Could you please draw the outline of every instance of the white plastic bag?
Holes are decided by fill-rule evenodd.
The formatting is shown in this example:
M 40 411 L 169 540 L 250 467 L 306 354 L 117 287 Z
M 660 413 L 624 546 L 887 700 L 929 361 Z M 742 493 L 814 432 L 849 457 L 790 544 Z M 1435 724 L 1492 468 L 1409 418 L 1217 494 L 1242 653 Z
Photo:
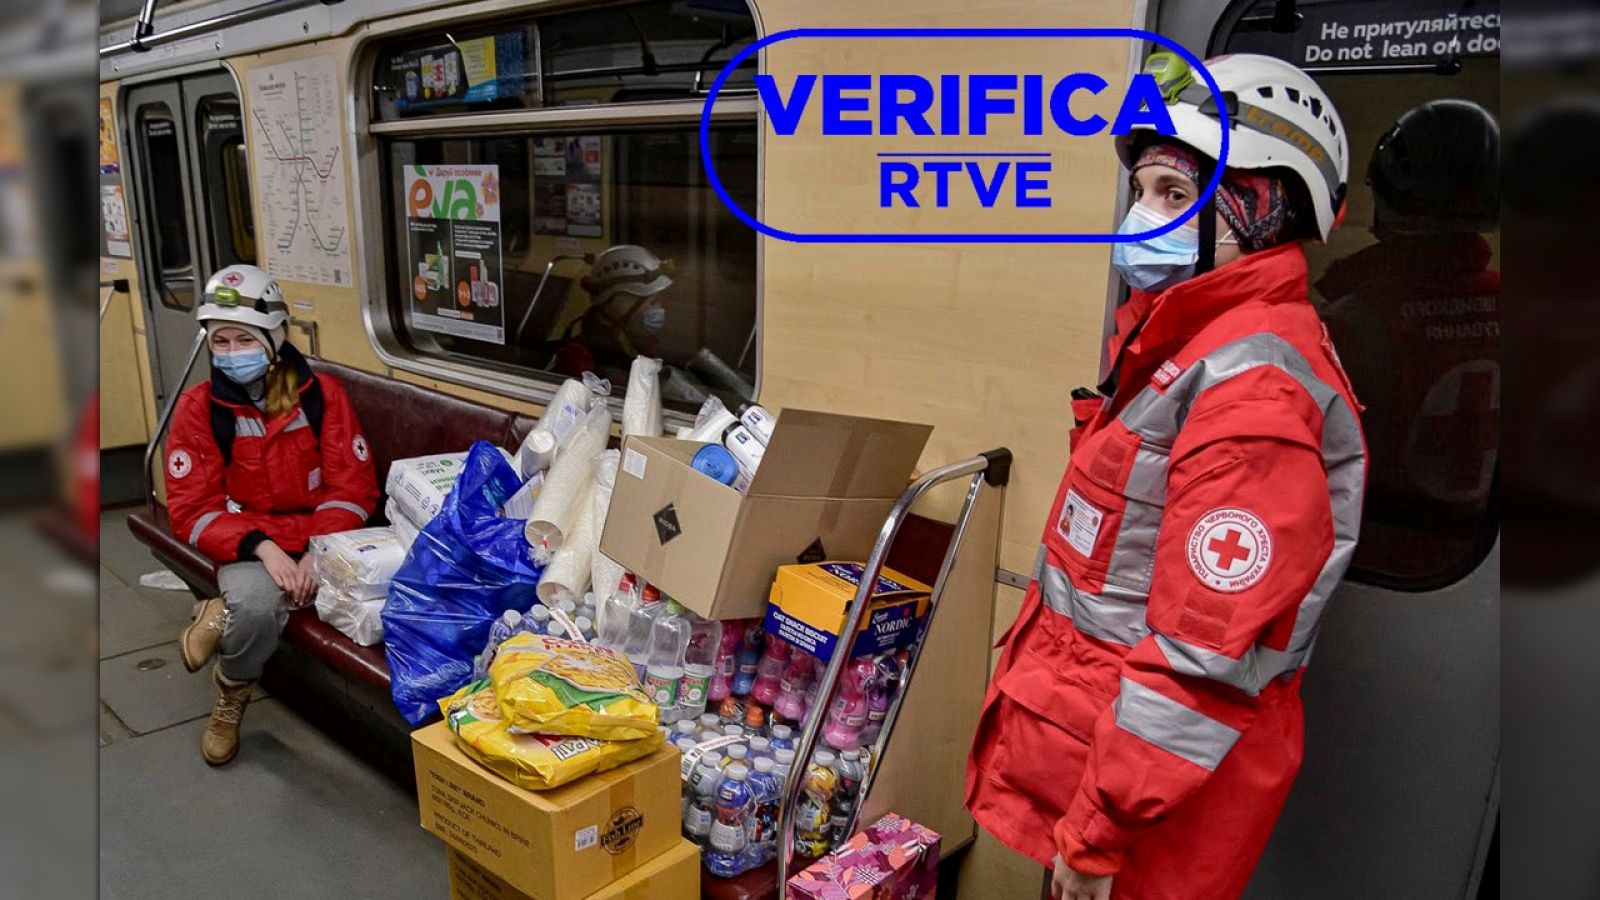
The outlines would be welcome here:
M 317 536 L 310 539 L 310 549 L 313 554 L 313 570 L 319 582 L 356 600 L 378 599 L 386 595 L 390 581 L 405 559 L 408 545 L 401 541 L 392 527 L 376 527 Z

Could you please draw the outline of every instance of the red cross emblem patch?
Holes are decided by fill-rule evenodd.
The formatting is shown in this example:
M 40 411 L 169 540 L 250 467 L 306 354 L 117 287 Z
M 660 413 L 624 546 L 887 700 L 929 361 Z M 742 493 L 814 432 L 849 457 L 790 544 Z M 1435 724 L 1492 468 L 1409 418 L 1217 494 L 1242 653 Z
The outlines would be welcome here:
M 167 468 L 169 475 L 175 479 L 181 479 L 188 475 L 192 469 L 192 459 L 184 449 L 173 450 L 169 456 Z
M 238 286 L 244 280 L 242 275 L 237 272 L 229 272 L 223 275 L 222 281 L 229 286 Z
M 1260 581 L 1270 565 L 1272 554 L 1272 541 L 1270 532 L 1260 518 L 1248 511 L 1236 508 L 1218 508 L 1201 516 L 1189 533 L 1187 553 L 1190 569 L 1202 583 L 1215 590 L 1227 593 L 1243 591 Z

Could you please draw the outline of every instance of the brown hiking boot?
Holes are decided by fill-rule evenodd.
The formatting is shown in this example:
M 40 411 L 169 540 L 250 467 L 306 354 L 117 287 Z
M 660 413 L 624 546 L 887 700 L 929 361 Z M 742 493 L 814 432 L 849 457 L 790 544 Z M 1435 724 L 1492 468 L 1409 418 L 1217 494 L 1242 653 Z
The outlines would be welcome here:
M 214 655 L 221 641 L 227 622 L 227 614 L 224 602 L 219 596 L 202 601 L 194 620 L 183 631 L 180 640 L 180 653 L 185 669 L 191 673 L 198 672 Z
M 240 723 L 253 686 L 251 681 L 236 682 L 224 676 L 218 667 L 214 672 L 214 679 L 218 689 L 218 698 L 202 736 L 202 754 L 208 765 L 217 766 L 225 764 L 233 759 L 238 749 Z

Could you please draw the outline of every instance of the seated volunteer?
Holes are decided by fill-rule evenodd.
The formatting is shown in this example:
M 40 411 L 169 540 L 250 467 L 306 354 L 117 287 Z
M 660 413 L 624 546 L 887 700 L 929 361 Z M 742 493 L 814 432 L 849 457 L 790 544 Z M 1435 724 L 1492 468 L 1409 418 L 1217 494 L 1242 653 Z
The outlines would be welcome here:
M 195 673 L 221 648 L 214 676 L 219 695 L 202 738 L 202 756 L 211 765 L 225 764 L 237 753 L 240 722 L 253 685 L 276 647 L 290 610 L 310 604 L 316 593 L 307 547 L 310 537 L 359 528 L 375 509 L 378 490 L 369 448 L 343 387 L 332 377 L 313 373 L 302 355 L 286 339 L 287 305 L 276 282 L 255 266 L 237 265 L 220 270 L 209 280 L 195 316 L 205 326 L 212 365 L 211 379 L 188 389 L 178 399 L 167 444 L 166 485 L 171 528 L 217 564 L 221 597 L 204 600 L 181 638 L 184 667 Z
M 1298 686 L 1323 614 L 1355 547 L 1366 472 L 1359 408 L 1309 296 L 1303 240 L 1328 238 L 1344 199 L 1347 164 L 1346 134 L 1327 95 L 1305 73 L 1275 58 L 1232 54 L 1207 64 L 1229 102 L 1230 146 L 1221 187 L 1188 223 L 1164 235 L 1112 246 L 1113 265 L 1133 290 L 1116 315 L 1107 378 L 1098 391 L 1074 390 L 1070 460 L 1046 527 L 1034 577 L 991 684 L 969 764 L 966 800 L 980 824 L 1006 844 L 1047 866 L 1047 894 L 1068 900 L 1220 900 L 1243 892 L 1301 762 L 1303 718 Z M 1130 172 L 1134 203 L 1119 233 L 1137 234 L 1168 223 L 1193 207 L 1216 164 L 1221 131 L 1206 84 L 1171 54 L 1157 54 L 1146 67 L 1161 82 L 1177 136 L 1141 130 L 1116 138 L 1119 156 Z

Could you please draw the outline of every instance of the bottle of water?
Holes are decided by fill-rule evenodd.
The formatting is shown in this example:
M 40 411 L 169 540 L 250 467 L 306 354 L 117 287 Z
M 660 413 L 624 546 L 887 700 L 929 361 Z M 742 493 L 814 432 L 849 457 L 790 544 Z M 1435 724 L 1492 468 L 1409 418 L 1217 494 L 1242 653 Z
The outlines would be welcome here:
M 753 797 L 753 804 L 749 830 L 749 845 L 746 851 L 746 870 L 760 866 L 776 857 L 778 809 L 782 801 L 782 785 L 778 778 L 774 760 L 764 757 L 754 759 L 753 769 L 748 779 Z
M 523 616 L 521 630 L 527 633 L 541 635 L 548 635 L 551 618 L 550 610 L 542 604 L 536 604 Z
M 688 802 L 685 808 L 683 827 L 684 837 L 702 847 L 706 846 L 715 814 L 715 790 L 721 775 L 719 766 L 720 754 L 708 753 L 701 760 L 691 776 L 690 783 L 686 791 Z
M 835 841 L 842 842 L 850 837 L 846 832 L 859 799 L 859 793 L 865 774 L 859 750 L 849 749 L 839 754 L 837 764 L 838 782 L 833 801 L 830 830 Z
M 599 630 L 596 642 L 605 647 L 620 652 L 625 652 L 628 630 L 628 618 L 621 614 L 616 614 L 604 619 L 604 623 Z
M 645 686 L 647 693 L 660 710 L 660 722 L 670 724 L 679 718 L 678 698 L 685 672 L 685 654 L 688 643 L 690 629 L 680 607 L 673 601 L 669 601 L 665 612 L 654 620 L 650 634 Z
M 753 796 L 748 780 L 750 769 L 743 763 L 735 763 L 725 769 L 716 791 L 715 814 L 711 827 L 705 859 L 706 868 L 718 877 L 731 877 L 744 872 L 745 853 L 749 840 L 749 824 L 753 803 Z
M 744 744 L 739 744 L 735 743 L 726 747 L 724 751 L 728 766 L 735 764 L 748 764 L 749 760 L 749 748 Z
M 697 717 L 706 711 L 710 682 L 715 672 L 722 631 L 721 624 L 686 612 L 685 615 L 689 624 L 689 635 L 685 655 L 683 686 L 678 704 L 681 715 Z
M 779 777 L 780 787 L 786 784 L 793 767 L 796 752 L 791 748 L 778 748 L 773 751 L 773 756 L 775 767 L 774 772 Z
M 623 650 L 638 671 L 641 682 L 647 679 L 646 669 L 651 645 L 651 632 L 656 618 L 663 608 L 659 592 L 647 584 L 642 590 L 639 602 L 629 609 L 627 635 Z
M 749 749 L 749 754 L 752 759 L 771 756 L 772 750 L 769 737 L 755 736 L 750 738 L 748 743 Z
M 790 726 L 780 724 L 772 726 L 769 737 L 774 752 L 783 749 L 794 751 L 794 737 L 793 730 Z
M 573 620 L 583 639 L 587 641 L 592 641 L 596 635 L 593 622 L 588 616 L 580 615 Z
M 507 610 L 491 624 L 487 641 L 480 657 L 481 668 L 475 665 L 473 673 L 474 680 L 480 680 L 487 677 L 487 671 L 501 644 L 516 632 L 522 621 L 521 613 L 516 610 Z

